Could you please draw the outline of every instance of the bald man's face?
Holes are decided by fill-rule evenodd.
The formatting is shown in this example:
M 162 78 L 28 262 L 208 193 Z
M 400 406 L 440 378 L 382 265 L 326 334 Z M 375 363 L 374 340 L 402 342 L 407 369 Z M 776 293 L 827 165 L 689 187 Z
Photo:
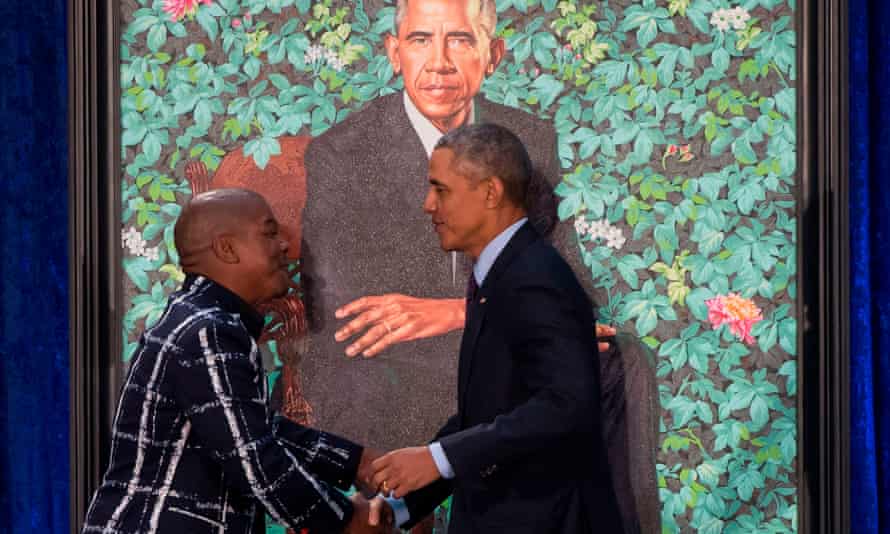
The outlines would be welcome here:
M 289 289 L 289 280 L 287 256 L 288 244 L 279 231 L 279 224 L 267 203 L 263 201 L 257 203 L 243 215 L 244 222 L 235 239 L 239 259 L 238 268 L 251 295 L 249 300 L 253 303 L 258 303 L 284 296 Z

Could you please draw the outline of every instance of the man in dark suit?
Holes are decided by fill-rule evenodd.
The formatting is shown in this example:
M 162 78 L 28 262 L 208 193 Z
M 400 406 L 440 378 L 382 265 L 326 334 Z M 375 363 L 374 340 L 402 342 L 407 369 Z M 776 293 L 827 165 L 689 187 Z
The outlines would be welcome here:
M 171 295 L 163 317 L 142 336 L 122 392 L 114 423 L 109 467 L 88 511 L 83 533 L 150 534 L 208 533 L 261 534 L 266 513 L 290 528 L 322 534 L 382 532 L 380 498 L 368 503 L 358 494 L 349 499 L 343 495 L 362 469 L 368 469 L 372 453 L 345 439 L 272 416 L 267 403 L 267 385 L 257 343 L 264 319 L 255 309 L 257 304 L 284 294 L 290 285 L 286 261 L 287 242 L 278 234 L 278 224 L 265 200 L 256 193 L 239 189 L 220 189 L 195 197 L 182 212 L 175 226 L 175 241 L 186 276 L 182 289 Z
M 533 166 L 520 140 L 503 127 L 483 123 L 449 132 L 437 144 L 429 165 L 429 189 L 424 203 L 443 250 L 464 252 L 474 263 L 467 290 L 467 315 L 460 351 L 456 414 L 450 418 L 431 445 L 397 450 L 374 461 L 372 485 L 397 498 L 404 496 L 408 514 L 397 506 L 396 521 L 404 527 L 423 517 L 453 491 L 451 534 L 621 533 L 622 528 L 601 436 L 597 347 L 589 329 L 594 320 L 592 304 L 565 260 L 527 221 L 525 197 Z

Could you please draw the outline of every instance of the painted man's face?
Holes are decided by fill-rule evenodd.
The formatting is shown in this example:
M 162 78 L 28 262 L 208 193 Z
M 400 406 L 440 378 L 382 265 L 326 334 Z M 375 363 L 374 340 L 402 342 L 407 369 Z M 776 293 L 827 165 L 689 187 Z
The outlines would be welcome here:
M 407 93 L 420 112 L 443 131 L 461 125 L 469 112 L 471 100 L 479 91 L 485 77 L 493 72 L 503 55 L 503 41 L 499 39 L 480 39 L 479 32 L 484 30 L 469 17 L 467 0 L 410 0 L 407 5 L 406 14 L 398 28 L 398 36 L 386 36 L 387 53 L 395 72 L 402 74 Z

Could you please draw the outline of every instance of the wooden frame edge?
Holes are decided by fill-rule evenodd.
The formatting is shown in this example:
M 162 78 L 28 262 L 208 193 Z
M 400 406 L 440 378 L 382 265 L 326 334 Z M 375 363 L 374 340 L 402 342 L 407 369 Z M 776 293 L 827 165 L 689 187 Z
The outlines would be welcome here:
M 68 31 L 69 133 L 69 242 L 70 406 L 69 426 L 70 492 L 70 533 L 79 532 L 91 498 L 107 461 L 114 404 L 119 382 L 121 345 L 120 320 L 120 195 L 119 178 L 120 158 L 117 146 L 120 133 L 119 114 L 117 0 L 67 0 Z
M 798 423 L 799 531 L 809 533 L 848 533 L 851 527 L 850 506 L 849 380 L 850 370 L 849 246 L 848 51 L 848 8 L 846 0 L 803 0 L 798 9 L 799 36 L 798 135 L 800 179 L 798 268 L 801 293 L 798 331 L 799 361 Z

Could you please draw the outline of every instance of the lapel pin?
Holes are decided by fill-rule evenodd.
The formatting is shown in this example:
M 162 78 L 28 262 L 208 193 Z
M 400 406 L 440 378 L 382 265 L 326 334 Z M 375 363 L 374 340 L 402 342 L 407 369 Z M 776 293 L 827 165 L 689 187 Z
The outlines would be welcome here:
M 481 297 L 479 301 L 480 304 L 484 304 L 487 300 L 487 298 L 485 297 Z

